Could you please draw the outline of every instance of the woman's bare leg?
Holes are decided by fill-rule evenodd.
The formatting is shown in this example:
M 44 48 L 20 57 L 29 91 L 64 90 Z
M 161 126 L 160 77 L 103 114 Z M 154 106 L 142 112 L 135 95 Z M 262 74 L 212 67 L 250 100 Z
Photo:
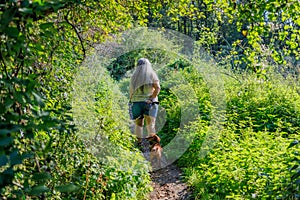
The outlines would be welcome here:
M 138 143 L 142 142 L 143 131 L 144 119 L 145 118 L 139 118 L 135 120 L 135 128 L 134 132 L 137 137 L 138 141 Z
M 145 115 L 146 125 L 148 136 L 154 136 L 152 135 L 156 133 L 155 128 L 155 120 L 156 118 L 154 117 Z

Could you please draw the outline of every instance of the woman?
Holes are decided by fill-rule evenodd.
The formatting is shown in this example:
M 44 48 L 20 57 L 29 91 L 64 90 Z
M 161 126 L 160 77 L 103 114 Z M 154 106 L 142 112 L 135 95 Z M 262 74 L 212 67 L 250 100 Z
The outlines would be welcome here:
M 148 135 L 149 136 L 155 133 L 155 119 L 157 115 L 158 109 L 158 95 L 160 91 L 160 87 L 159 80 L 157 75 L 152 68 L 151 64 L 148 59 L 142 58 L 137 61 L 137 66 L 132 76 L 130 84 L 130 101 L 133 103 L 132 108 L 132 114 L 135 121 L 135 129 L 134 131 L 138 139 L 138 145 L 142 142 L 144 119 L 146 120 L 146 124 Z

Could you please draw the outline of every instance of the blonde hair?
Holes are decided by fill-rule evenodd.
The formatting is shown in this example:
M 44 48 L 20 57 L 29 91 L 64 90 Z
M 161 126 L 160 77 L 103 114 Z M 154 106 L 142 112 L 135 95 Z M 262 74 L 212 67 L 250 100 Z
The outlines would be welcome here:
M 138 60 L 136 69 L 135 70 L 132 76 L 130 86 L 130 97 L 133 95 L 134 91 L 142 86 L 152 84 L 156 81 L 158 81 L 158 77 L 156 73 L 154 71 L 149 60 L 145 58 L 142 58 Z

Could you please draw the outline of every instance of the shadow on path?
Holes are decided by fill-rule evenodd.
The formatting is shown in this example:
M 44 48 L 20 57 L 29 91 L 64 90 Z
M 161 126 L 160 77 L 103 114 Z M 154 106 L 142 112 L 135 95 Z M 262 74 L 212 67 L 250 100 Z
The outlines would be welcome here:
M 187 185 L 183 182 L 182 177 L 182 172 L 175 164 L 171 164 L 167 166 L 158 170 L 153 171 L 150 173 L 152 182 L 151 184 L 154 190 L 150 193 L 149 198 L 151 200 L 193 200 L 192 192 L 189 189 Z M 148 161 L 149 159 L 149 143 L 145 140 L 143 140 L 142 145 L 142 149 L 143 154 Z M 165 160 L 165 158 L 162 159 Z
M 194 199 L 191 192 L 186 184 L 181 180 L 182 174 L 181 170 L 176 166 L 172 163 L 171 165 L 151 173 L 152 185 L 153 189 L 154 189 L 150 194 L 149 200 L 190 200 Z

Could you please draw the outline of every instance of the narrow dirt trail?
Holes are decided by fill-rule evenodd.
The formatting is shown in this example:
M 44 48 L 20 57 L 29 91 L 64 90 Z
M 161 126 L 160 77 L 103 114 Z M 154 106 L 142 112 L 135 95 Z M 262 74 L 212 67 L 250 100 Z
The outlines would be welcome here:
M 175 164 L 171 164 L 167 166 L 157 170 L 152 171 L 150 174 L 151 175 L 153 191 L 151 192 L 149 196 L 149 200 L 193 200 L 192 193 L 189 189 L 187 185 L 183 182 L 182 177 L 182 172 Z M 141 149 L 146 159 L 149 160 L 149 143 L 145 140 L 143 140 L 142 145 L 142 149 Z
M 192 194 L 188 187 L 181 179 L 182 174 L 179 168 L 177 167 L 173 164 L 171 164 L 171 165 L 151 173 L 152 185 L 153 189 L 154 189 L 150 194 L 149 200 L 192 200 Z

